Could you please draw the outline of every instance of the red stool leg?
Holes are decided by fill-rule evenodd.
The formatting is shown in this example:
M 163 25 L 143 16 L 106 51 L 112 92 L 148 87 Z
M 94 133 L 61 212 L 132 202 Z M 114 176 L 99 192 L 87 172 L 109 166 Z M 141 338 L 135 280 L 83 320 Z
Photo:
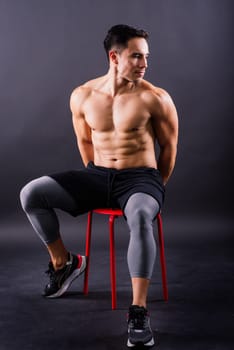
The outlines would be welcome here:
M 91 210 L 88 214 L 87 224 L 86 235 L 86 244 L 85 253 L 87 261 L 87 263 L 84 276 L 84 286 L 83 290 L 84 294 L 88 294 L 88 279 L 89 275 L 90 257 L 90 252 L 91 238 L 92 220 L 92 212 Z
M 112 301 L 112 309 L 116 309 L 116 303 L 117 305 L 116 298 L 116 274 L 115 255 L 115 244 L 114 231 L 114 227 L 115 215 L 111 215 L 109 216 L 110 242 L 110 269 L 111 281 Z
M 161 214 L 158 214 L 157 218 L 158 230 L 159 241 L 160 255 L 161 268 L 162 276 L 163 292 L 164 300 L 167 301 L 168 301 L 168 289 L 167 285 L 166 268 L 165 254 L 164 247 L 164 243 L 163 230 Z

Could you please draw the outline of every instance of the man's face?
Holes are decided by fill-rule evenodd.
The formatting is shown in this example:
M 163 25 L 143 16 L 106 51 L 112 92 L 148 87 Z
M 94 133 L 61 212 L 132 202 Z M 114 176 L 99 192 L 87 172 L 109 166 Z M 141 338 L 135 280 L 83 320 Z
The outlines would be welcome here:
M 117 66 L 118 76 L 129 81 L 135 81 L 144 77 L 145 72 L 147 67 L 147 59 L 149 55 L 149 50 L 147 41 L 143 38 L 133 38 L 128 41 L 128 46 L 122 50 L 117 55 L 118 61 Z

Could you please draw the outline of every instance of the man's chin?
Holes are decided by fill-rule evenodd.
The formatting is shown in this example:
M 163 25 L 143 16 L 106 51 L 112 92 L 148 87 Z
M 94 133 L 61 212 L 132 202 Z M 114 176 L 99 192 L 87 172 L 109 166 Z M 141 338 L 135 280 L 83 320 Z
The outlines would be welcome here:
M 136 83 L 142 80 L 144 76 L 136 76 L 132 77 L 126 77 L 123 79 L 127 82 L 132 83 Z
M 130 83 L 131 82 L 136 82 L 142 80 L 144 76 L 135 76 L 131 79 L 128 79 Z

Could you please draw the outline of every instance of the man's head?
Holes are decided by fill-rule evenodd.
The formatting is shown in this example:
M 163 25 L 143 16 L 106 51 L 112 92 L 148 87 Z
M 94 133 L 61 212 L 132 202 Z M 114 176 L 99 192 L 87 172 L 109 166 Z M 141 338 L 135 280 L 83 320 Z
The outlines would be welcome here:
M 125 25 L 116 25 L 109 30 L 107 35 L 104 41 L 104 46 L 111 66 L 115 67 L 118 77 L 130 81 L 135 81 L 144 77 L 145 71 L 147 67 L 147 61 L 149 53 L 148 45 L 147 41 L 148 35 L 144 30 L 136 29 L 132 27 Z
M 120 51 L 128 46 L 129 39 L 130 40 L 134 38 L 144 38 L 146 41 L 148 38 L 148 33 L 145 31 L 141 29 L 137 29 L 133 27 L 126 25 L 120 24 L 114 26 L 110 28 L 104 40 L 104 47 L 109 61 L 109 53 L 111 49 L 115 48 L 119 50 Z

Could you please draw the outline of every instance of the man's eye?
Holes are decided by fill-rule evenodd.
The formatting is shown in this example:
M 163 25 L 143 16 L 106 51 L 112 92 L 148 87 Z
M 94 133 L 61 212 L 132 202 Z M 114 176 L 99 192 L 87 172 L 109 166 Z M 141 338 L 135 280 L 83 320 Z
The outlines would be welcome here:
M 136 58 L 140 58 L 142 56 L 139 54 L 133 54 L 133 57 Z

